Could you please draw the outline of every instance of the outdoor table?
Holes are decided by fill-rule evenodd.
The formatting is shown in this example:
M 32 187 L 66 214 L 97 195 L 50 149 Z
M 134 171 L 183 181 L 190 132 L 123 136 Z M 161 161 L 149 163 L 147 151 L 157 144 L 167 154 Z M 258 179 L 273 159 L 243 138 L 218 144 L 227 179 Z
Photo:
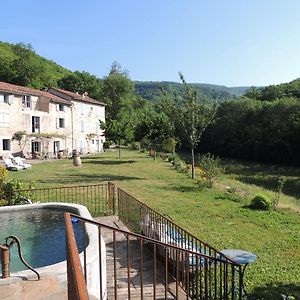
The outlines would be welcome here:
M 241 279 L 242 285 L 242 289 L 245 295 L 247 295 L 246 290 L 244 284 L 244 274 L 247 266 L 255 261 L 256 261 L 257 257 L 255 254 L 244 250 L 236 249 L 225 249 L 219 252 L 223 253 L 226 257 L 227 257 L 236 263 L 243 265 L 244 265 L 243 269 L 242 270 Z

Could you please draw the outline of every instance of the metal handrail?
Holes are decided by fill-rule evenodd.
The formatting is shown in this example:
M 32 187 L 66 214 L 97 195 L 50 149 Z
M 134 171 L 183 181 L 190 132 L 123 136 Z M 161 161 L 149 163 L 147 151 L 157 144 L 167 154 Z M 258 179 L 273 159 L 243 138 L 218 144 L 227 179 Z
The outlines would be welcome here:
M 136 202 L 143 208 L 141 209 L 147 209 L 147 210 L 150 214 L 151 215 L 156 214 L 154 215 L 158 216 L 159 221 L 163 221 L 170 226 L 178 229 L 178 231 L 183 232 L 183 236 L 187 237 L 186 240 L 190 240 L 193 244 L 193 241 L 197 241 L 200 245 L 204 245 L 215 252 L 217 254 L 221 257 L 235 264 L 236 264 L 233 260 L 228 257 L 214 247 L 203 241 L 198 238 L 188 231 L 177 224 L 171 219 L 169 215 L 163 215 L 151 208 L 146 204 L 137 199 L 129 194 L 125 191 L 119 188 L 118 189 L 118 200 L 119 216 L 123 223 L 127 225 L 126 218 L 125 220 L 122 216 L 122 212 L 120 213 L 121 208 L 122 210 L 122 194 L 125 194 L 127 197 Z
M 160 246 L 166 246 L 171 248 L 172 249 L 177 250 L 184 251 L 189 254 L 196 255 L 200 256 L 206 259 L 215 260 L 219 262 L 223 262 L 225 261 L 235 266 L 240 266 L 240 265 L 224 255 L 222 256 L 225 258 L 220 258 L 207 255 L 203 253 L 196 252 L 188 249 L 184 249 L 175 245 L 165 243 L 152 238 L 147 237 L 143 235 L 124 230 L 123 230 L 119 228 L 116 230 L 116 228 L 111 226 L 88 219 L 72 213 L 65 213 L 68 215 L 75 218 L 85 222 L 88 223 L 106 228 L 110 230 L 115 230 L 125 235 L 129 235 L 137 239 L 143 239 L 144 241 L 154 243 Z
M 88 300 L 89 298 L 87 288 L 84 277 L 83 271 L 81 265 L 77 246 L 74 232 L 72 226 L 70 214 L 65 213 L 66 237 L 66 242 L 67 264 L 68 290 L 68 300 Z
M 128 292 L 126 297 L 122 292 L 122 297 L 129 299 L 137 296 L 132 293 L 140 293 L 140 298 L 143 299 L 144 282 L 143 275 L 145 262 L 143 256 L 151 250 L 152 254 L 152 283 L 147 279 L 147 289 L 151 283 L 153 296 L 155 298 L 159 291 L 157 285 L 159 284 L 159 263 L 163 265 L 160 270 L 164 270 L 162 274 L 163 279 L 159 285 L 164 287 L 165 300 L 170 292 L 170 286 L 175 282 L 176 288 L 173 287 L 173 295 L 176 294 L 176 299 L 179 299 L 179 290 L 185 294 L 184 298 L 203 299 L 242 299 L 241 269 L 239 264 L 231 261 L 225 257 L 216 257 L 197 252 L 174 245 L 162 242 L 155 239 L 97 222 L 68 212 L 68 223 L 71 223 L 71 217 L 76 218 L 85 225 L 90 224 L 98 227 L 99 245 L 98 256 L 99 254 L 99 273 L 102 274 L 101 269 L 102 254 L 100 238 L 105 229 L 107 237 L 111 232 L 112 240 L 106 244 L 113 248 L 107 252 L 114 256 L 108 260 L 114 265 L 108 268 L 114 272 L 108 276 L 114 280 L 109 283 L 110 290 L 108 296 L 115 299 L 118 299 L 119 287 L 118 282 L 123 282 L 125 286 L 127 280 L 127 287 L 123 288 Z M 117 256 L 117 243 L 121 242 L 116 240 L 116 235 L 123 236 L 124 245 L 120 248 L 127 265 L 122 265 L 127 271 L 121 272 L 122 276 L 126 276 L 126 278 L 118 279 L 120 270 L 116 267 L 116 263 L 119 259 Z M 102 280 L 100 277 L 100 299 L 103 294 Z M 135 289 L 131 287 L 133 278 L 131 274 L 135 274 Z M 86 271 L 86 261 L 84 261 L 84 274 Z M 149 269 L 149 261 L 146 261 L 148 266 L 145 270 Z M 141 288 L 136 290 L 138 282 Z M 135 241 L 134 248 L 130 246 Z

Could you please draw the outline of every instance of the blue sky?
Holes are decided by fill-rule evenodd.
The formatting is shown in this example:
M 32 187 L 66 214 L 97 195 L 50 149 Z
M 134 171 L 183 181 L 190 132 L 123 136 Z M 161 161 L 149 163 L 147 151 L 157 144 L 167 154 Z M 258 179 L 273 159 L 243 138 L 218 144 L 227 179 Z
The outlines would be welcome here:
M 99 0 L 47 0 L 16 0 L 1 2 L 0 40 L 11 43 L 22 42 L 31 44 L 37 53 L 69 69 L 89 72 L 99 77 L 106 76 L 113 61 L 117 61 L 127 70 L 133 80 L 162 81 L 179 81 L 178 72 L 183 72 L 187 81 L 235 86 L 265 85 L 287 82 L 300 77 L 300 1 L 296 0 L 150 0 L 113 0 L 109 1 Z

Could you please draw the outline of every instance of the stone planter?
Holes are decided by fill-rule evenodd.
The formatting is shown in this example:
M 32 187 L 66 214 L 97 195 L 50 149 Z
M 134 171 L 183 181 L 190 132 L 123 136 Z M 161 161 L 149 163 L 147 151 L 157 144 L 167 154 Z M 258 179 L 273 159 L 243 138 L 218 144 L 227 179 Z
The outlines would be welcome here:
M 73 165 L 76 166 L 80 166 L 81 164 L 81 159 L 78 152 L 79 151 L 73 150 L 72 154 L 73 160 Z
M 78 156 L 74 156 L 73 159 L 73 165 L 76 166 L 80 166 L 81 164 L 81 158 Z

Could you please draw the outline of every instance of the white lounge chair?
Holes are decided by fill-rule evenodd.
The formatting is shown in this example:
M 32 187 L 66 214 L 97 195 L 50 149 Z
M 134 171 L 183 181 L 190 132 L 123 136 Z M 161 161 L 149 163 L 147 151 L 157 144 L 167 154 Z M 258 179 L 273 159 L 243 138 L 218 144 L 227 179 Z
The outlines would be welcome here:
M 13 170 L 16 171 L 24 169 L 23 167 L 15 163 L 14 164 L 10 158 L 5 158 L 4 161 L 5 164 L 7 169 L 9 170 Z
M 30 164 L 24 163 L 24 159 L 23 159 L 20 157 L 15 157 L 14 160 L 11 161 L 13 161 L 18 165 L 22 167 L 24 169 L 28 169 L 32 167 L 32 165 Z

